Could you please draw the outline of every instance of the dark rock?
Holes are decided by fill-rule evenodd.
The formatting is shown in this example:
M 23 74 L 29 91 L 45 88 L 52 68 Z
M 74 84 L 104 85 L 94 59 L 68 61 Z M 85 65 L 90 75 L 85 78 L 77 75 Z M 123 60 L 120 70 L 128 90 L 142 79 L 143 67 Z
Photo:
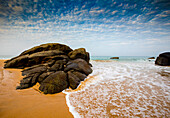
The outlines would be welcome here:
M 34 53 L 30 55 L 23 55 L 22 57 L 22 55 L 14 59 L 11 59 L 11 61 L 7 61 L 6 65 L 5 63 L 5 68 L 12 68 L 25 67 L 29 67 L 37 64 L 41 64 L 46 63 L 50 61 L 52 61 L 52 59 L 60 58 L 62 59 L 66 59 L 64 58 L 68 59 L 68 56 L 62 55 L 60 54 L 64 54 L 64 52 L 57 50 L 52 50 L 48 51 L 45 51 Z
M 28 84 L 24 84 L 20 83 L 20 86 L 17 86 L 16 89 L 25 89 L 30 87 L 30 85 Z
M 38 81 L 40 84 L 40 88 L 39 86 L 40 91 L 44 92 L 44 94 L 51 94 L 60 92 L 65 89 L 69 87 L 73 89 L 76 89 L 82 80 L 83 81 L 91 72 L 92 74 L 92 68 L 91 70 L 92 65 L 89 62 L 90 59 L 89 54 L 84 48 L 80 48 L 73 51 L 72 50 L 71 48 L 65 45 L 59 44 L 57 43 L 53 44 L 49 43 L 51 44 L 45 44 L 31 48 L 31 49 L 25 51 L 18 56 L 6 61 L 5 68 L 24 68 L 23 72 L 22 70 L 22 75 L 25 76 L 20 82 L 20 86 L 19 86 L 15 89 L 25 89 L 34 86 Z
M 32 76 L 31 86 L 32 86 L 36 84 L 38 80 L 38 78 L 41 73 L 35 73 L 33 77 Z
M 22 75 L 25 76 L 23 75 L 28 75 L 36 73 L 41 73 L 46 71 L 47 70 L 47 66 L 43 65 L 37 65 L 26 69 L 22 71 Z
M 112 57 L 109 59 L 119 59 L 119 57 Z
M 83 73 L 87 75 L 88 75 L 93 72 L 92 71 L 92 70 L 90 66 L 85 60 L 81 59 L 74 59 L 76 60 L 72 60 L 67 63 L 65 68 L 64 71 L 66 71 L 66 72 L 70 70 L 75 70 Z
M 68 71 L 70 72 L 74 75 L 80 79 L 80 81 L 84 81 L 84 80 L 87 76 L 84 74 L 80 72 L 72 70 L 73 71 Z
M 32 76 L 28 76 L 24 78 L 22 78 L 24 79 L 19 82 L 23 84 L 25 83 L 26 84 L 30 84 L 32 79 Z
M 31 87 L 37 83 L 39 75 L 40 75 L 40 73 L 36 73 L 31 75 L 30 75 L 24 78 L 22 78 L 24 79 L 20 81 L 20 86 L 19 86 L 15 89 L 23 89 Z
M 69 86 L 73 89 L 76 89 L 80 83 L 80 79 L 70 71 L 68 73 Z
M 147 59 L 155 59 L 155 57 L 150 57 Z
M 43 73 L 39 76 L 38 81 L 40 83 L 44 80 L 51 74 L 54 72 L 45 72 Z
M 57 61 L 55 60 L 52 60 L 48 61 L 49 62 L 42 64 L 45 65 L 46 65 L 50 67 Z
M 53 71 L 64 70 L 64 65 L 68 62 L 63 60 L 58 60 L 58 62 L 57 60 L 53 66 L 50 66 L 52 67 L 48 70 Z
M 69 59 L 67 55 L 56 55 L 58 56 L 54 56 L 53 59 L 56 60 L 64 60 L 68 61 Z
M 4 68 L 16 68 L 21 67 L 19 68 L 23 67 L 24 68 L 23 64 L 27 66 L 28 60 L 28 55 L 25 55 L 18 57 L 14 59 L 12 59 L 8 61 L 5 62 L 7 62 L 4 66 Z
M 76 89 L 80 83 L 80 81 L 84 81 L 84 80 L 87 76 L 86 75 L 81 73 L 77 71 L 71 70 L 72 71 L 68 71 L 68 75 L 69 85 L 72 89 Z
M 31 87 L 32 87 L 31 84 L 32 76 L 27 77 L 23 78 L 24 79 L 20 81 L 20 86 L 17 86 L 16 89 L 25 89 Z
M 39 46 L 34 47 L 28 50 L 27 50 L 20 54 L 21 57 L 21 55 L 32 54 L 38 52 L 52 50 L 59 50 L 65 52 L 67 54 L 71 51 L 73 50 L 69 47 L 65 45 L 57 43 L 46 43 L 48 44 L 43 44 Z
M 64 52 L 57 50 L 49 50 L 51 51 L 47 51 L 37 52 L 30 55 L 29 56 L 30 60 L 31 58 L 42 57 L 46 57 L 51 56 L 64 54 Z
M 163 66 L 170 66 L 170 52 L 164 52 L 166 53 L 161 53 L 157 58 L 155 62 L 155 64 Z
M 75 59 L 80 58 L 86 60 L 88 63 L 90 59 L 88 51 L 87 53 L 86 50 L 83 48 L 78 48 L 80 49 L 76 49 L 72 51 L 68 54 L 69 58 L 74 60 Z
M 45 93 L 43 94 L 51 94 L 60 92 L 67 88 L 68 88 L 67 75 L 64 71 L 58 71 L 54 73 L 49 75 L 41 84 L 41 85 L 39 89 Z

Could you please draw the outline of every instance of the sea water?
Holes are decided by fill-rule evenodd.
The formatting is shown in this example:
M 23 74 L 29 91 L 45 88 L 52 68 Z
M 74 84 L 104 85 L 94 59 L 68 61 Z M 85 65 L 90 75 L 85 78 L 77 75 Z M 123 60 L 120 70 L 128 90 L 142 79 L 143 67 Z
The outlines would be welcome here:
M 0 59 L 10 59 L 17 56 L 13 55 L 0 55 Z
M 72 90 L 68 89 L 63 92 L 67 94 L 66 97 L 67 104 L 71 113 L 73 114 L 75 118 L 96 118 L 100 117 L 102 118 L 125 117 L 147 117 L 145 118 L 156 117 L 160 118 L 164 117 L 166 118 L 170 117 L 170 67 L 156 66 L 153 61 L 150 61 L 145 58 L 135 58 L 133 57 L 131 61 L 127 57 L 122 60 L 115 60 L 103 59 L 103 57 L 99 57 L 89 62 L 93 65 L 93 73 L 88 76 L 84 82 L 82 82 L 76 90 Z
M 110 56 L 91 56 L 91 58 L 90 56 L 91 60 L 111 60 L 122 61 L 154 61 L 154 59 L 149 59 L 151 60 L 147 59 L 150 57 L 148 56 L 119 56 L 119 59 L 109 59 L 112 57 Z

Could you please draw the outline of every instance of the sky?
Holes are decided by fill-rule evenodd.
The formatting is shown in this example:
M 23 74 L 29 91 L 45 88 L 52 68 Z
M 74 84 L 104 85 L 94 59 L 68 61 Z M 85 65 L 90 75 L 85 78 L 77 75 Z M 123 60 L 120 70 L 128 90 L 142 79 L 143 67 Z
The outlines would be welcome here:
M 60 43 L 65 44 L 69 46 L 74 49 L 84 47 L 93 56 L 155 56 L 161 53 L 166 51 L 170 51 L 170 0 L 0 0 L 0 55 L 18 55 L 23 51 L 32 47 L 35 46 L 46 43 Z

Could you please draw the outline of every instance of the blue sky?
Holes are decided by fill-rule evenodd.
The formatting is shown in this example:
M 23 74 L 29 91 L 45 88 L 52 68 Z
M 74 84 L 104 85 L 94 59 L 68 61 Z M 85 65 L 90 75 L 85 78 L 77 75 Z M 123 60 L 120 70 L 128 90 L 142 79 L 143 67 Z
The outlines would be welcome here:
M 69 45 L 72 49 L 83 47 L 89 51 L 92 56 L 155 56 L 162 52 L 166 51 L 170 51 L 170 0 L 7 0 L 9 1 L 0 0 L 0 55 L 18 55 L 23 51 L 27 49 L 40 44 L 52 42 L 57 43 L 61 43 Z

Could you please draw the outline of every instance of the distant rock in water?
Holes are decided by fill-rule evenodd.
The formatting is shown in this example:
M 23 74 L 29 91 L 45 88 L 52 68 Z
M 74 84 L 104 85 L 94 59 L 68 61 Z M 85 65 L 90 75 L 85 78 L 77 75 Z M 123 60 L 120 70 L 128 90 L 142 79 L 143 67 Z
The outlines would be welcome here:
M 17 89 L 25 89 L 34 86 L 37 82 L 41 84 L 39 90 L 43 92 L 45 93 L 43 94 L 52 94 L 60 92 L 65 89 L 68 88 L 76 89 L 80 82 L 84 80 L 91 72 L 92 74 L 91 64 L 89 63 L 90 57 L 88 52 L 83 48 L 81 48 L 73 50 L 68 46 L 62 44 L 56 43 L 50 43 L 46 44 L 43 44 L 39 46 L 37 46 L 25 51 L 18 56 L 6 61 L 4 67 L 5 68 L 23 68 L 22 75 L 25 76 L 20 82 L 20 86 L 17 87 Z
M 157 58 L 155 62 L 155 64 L 163 66 L 170 66 L 170 52 L 164 52 L 166 53 L 161 53 Z
M 147 59 L 155 59 L 155 57 L 150 57 Z
M 112 57 L 109 59 L 119 59 L 119 57 Z

